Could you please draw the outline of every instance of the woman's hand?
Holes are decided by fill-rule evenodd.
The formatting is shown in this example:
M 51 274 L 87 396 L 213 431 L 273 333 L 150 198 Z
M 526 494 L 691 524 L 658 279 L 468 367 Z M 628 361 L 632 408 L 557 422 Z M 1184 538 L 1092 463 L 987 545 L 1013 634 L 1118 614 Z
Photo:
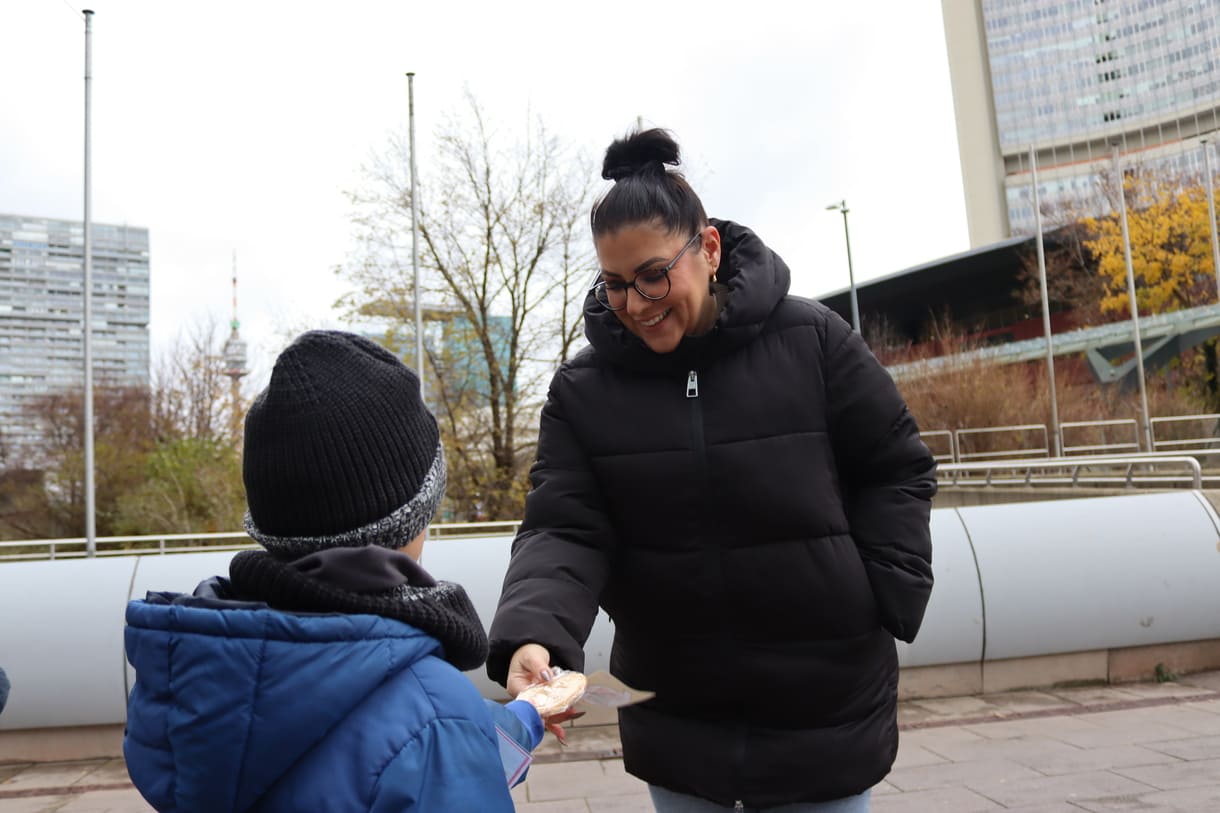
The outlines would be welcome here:
M 545 647 L 537 644 L 526 644 L 517 649 L 510 661 L 506 686 L 509 695 L 515 698 L 525 689 L 532 685 L 550 680 L 552 676 L 549 652 Z M 579 717 L 584 714 L 570 709 L 544 719 L 545 728 L 552 732 L 562 744 L 566 744 L 566 735 L 562 723 Z
M 507 677 L 506 686 L 509 695 L 514 698 L 528 686 L 549 680 L 551 676 L 550 655 L 546 648 L 537 644 L 525 644 L 517 649 L 511 658 Z

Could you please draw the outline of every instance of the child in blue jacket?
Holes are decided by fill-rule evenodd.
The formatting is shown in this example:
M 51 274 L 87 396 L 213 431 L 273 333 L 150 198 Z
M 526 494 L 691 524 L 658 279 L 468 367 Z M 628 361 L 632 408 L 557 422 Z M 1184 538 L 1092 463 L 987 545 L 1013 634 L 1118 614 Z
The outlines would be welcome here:
M 315 331 L 301 336 L 277 358 L 269 385 L 253 403 L 246 418 L 242 472 L 249 506 L 245 529 L 265 550 L 240 552 L 232 561 L 229 575 L 204 581 L 193 594 L 153 593 L 128 605 L 125 641 L 137 679 L 130 697 L 124 751 L 132 780 L 153 808 L 180 813 L 327 811 L 512 811 L 509 784 L 519 780 L 544 727 L 534 708 L 517 700 L 506 707 L 484 700 L 461 671 L 479 667 L 488 655 L 485 631 L 462 587 L 434 579 L 418 564 L 425 531 L 444 493 L 446 469 L 436 421 L 420 399 L 418 378 L 392 354 L 368 340 L 348 333 Z

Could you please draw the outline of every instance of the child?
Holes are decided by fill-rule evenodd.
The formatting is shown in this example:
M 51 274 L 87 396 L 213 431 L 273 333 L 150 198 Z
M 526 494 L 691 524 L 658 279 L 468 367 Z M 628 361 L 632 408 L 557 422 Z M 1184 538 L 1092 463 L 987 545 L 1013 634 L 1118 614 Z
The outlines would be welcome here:
M 353 334 L 316 331 L 302 335 L 278 357 L 268 387 L 252 404 L 245 423 L 243 473 L 249 509 L 245 530 L 266 549 L 242 552 L 233 559 L 228 578 L 214 576 L 192 594 L 154 593 L 127 606 L 126 650 L 138 676 L 130 698 L 124 750 L 131 779 L 158 811 L 512 811 L 509 783 L 520 778 L 544 725 L 527 703 L 491 704 L 461 672 L 484 664 L 488 645 L 483 627 L 461 586 L 434 580 L 418 563 L 426 528 L 443 496 L 447 473 L 436 421 L 420 399 L 418 377 L 384 348 Z

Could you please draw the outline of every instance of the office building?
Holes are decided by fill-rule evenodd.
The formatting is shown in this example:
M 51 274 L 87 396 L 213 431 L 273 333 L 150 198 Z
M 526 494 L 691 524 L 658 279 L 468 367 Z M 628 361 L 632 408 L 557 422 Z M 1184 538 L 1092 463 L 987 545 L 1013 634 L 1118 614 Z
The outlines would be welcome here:
M 38 439 L 38 427 L 24 412 L 30 400 L 55 391 L 82 389 L 84 380 L 83 301 L 84 230 L 82 222 L 0 214 L 0 439 L 15 458 L 30 452 Z M 147 386 L 149 382 L 149 314 L 150 298 L 149 237 L 147 229 L 129 226 L 94 224 L 92 245 L 93 315 L 92 338 L 95 386 Z
M 971 242 L 976 247 L 1034 231 L 1031 148 L 1036 164 L 1043 211 L 1101 215 L 1110 210 L 1099 181 L 1111 172 L 1114 144 L 1118 145 L 1124 170 L 1138 166 L 1177 177 L 1203 172 L 1202 140 L 1216 136 L 1220 98 L 1219 0 L 942 0 Z

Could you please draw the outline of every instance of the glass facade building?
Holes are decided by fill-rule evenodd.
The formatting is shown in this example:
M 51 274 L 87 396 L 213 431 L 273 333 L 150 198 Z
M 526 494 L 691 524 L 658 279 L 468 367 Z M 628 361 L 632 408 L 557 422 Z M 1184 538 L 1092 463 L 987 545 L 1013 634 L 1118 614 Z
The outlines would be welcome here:
M 968 201 L 980 178 L 1003 179 L 1001 194 L 1008 233 L 987 235 L 993 240 L 1033 230 L 1030 153 L 1036 154 L 1040 196 L 1045 208 L 1066 207 L 1085 215 L 1107 209 L 1098 181 L 1110 166 L 1114 144 L 1118 144 L 1124 167 L 1135 163 L 1151 169 L 1190 174 L 1201 173 L 1203 162 L 1200 141 L 1216 132 L 1220 89 L 1220 0 L 943 0 L 960 143 L 988 142 L 993 160 L 989 163 L 979 151 L 963 164 Z M 968 100 L 970 72 L 982 74 L 985 93 Z
M 83 389 L 83 309 L 84 231 L 82 222 L 0 214 L 0 440 L 12 455 L 31 451 L 30 444 L 37 439 L 38 428 L 25 414 L 25 405 L 32 399 L 59 390 Z M 94 223 L 92 260 L 92 342 L 95 386 L 148 386 L 150 357 L 149 326 L 150 292 L 149 238 L 147 229 Z

